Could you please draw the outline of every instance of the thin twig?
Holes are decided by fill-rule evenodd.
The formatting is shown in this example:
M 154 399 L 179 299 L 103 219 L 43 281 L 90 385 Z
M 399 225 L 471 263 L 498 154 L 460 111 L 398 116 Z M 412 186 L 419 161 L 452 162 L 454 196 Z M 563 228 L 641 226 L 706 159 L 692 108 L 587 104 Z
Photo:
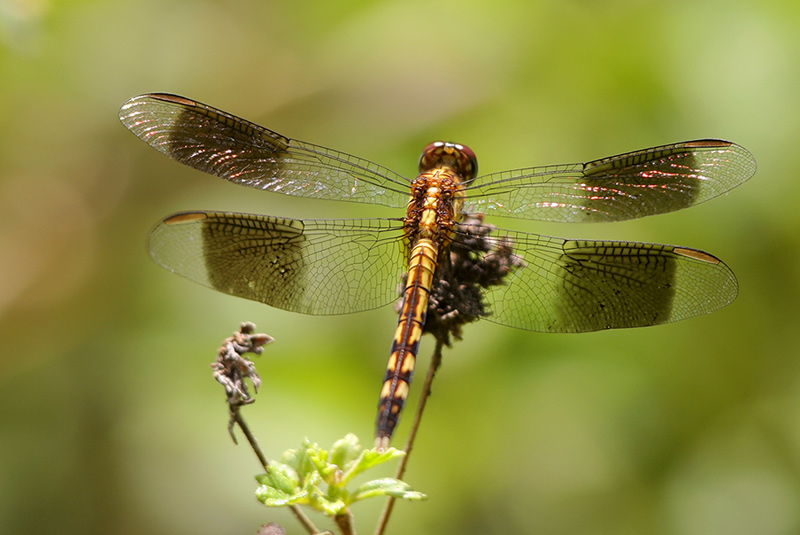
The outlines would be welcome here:
M 240 412 L 237 407 L 231 406 L 231 417 L 239 427 L 247 439 L 252 449 L 258 458 L 264 470 L 269 472 L 268 461 L 256 439 L 243 419 Z M 290 505 L 289 507 L 292 512 L 310 534 L 317 534 L 321 532 L 302 511 L 298 505 Z
M 334 520 L 341 531 L 343 535 L 356 535 L 352 521 L 352 514 L 348 508 L 345 513 L 335 515 Z
M 252 449 L 258 458 L 265 472 L 269 470 L 268 466 L 269 462 L 259 445 L 257 440 L 251 432 L 249 427 L 243 419 L 240 412 L 237 407 L 231 407 L 231 418 L 235 421 L 247 439 Z
M 431 393 L 432 382 L 442 360 L 442 349 L 444 345 L 443 341 L 437 338 L 436 345 L 433 353 L 425 382 L 415 416 L 404 450 L 406 454 L 400 460 L 396 474 L 396 479 L 402 479 L 410 456 L 421 421 L 421 419 L 427 400 Z M 393 508 L 396 499 L 393 497 L 389 497 L 381 515 L 374 535 L 382 535 L 384 532 Z
M 396 476 L 397 479 L 402 479 L 407 465 L 410 454 L 414 444 L 421 421 L 422 415 L 432 390 L 432 383 L 442 360 L 442 349 L 444 344 L 442 340 L 437 340 L 431 360 L 427 376 L 422 391 L 416 414 L 412 424 L 405 448 L 404 449 L 406 455 L 401 459 Z

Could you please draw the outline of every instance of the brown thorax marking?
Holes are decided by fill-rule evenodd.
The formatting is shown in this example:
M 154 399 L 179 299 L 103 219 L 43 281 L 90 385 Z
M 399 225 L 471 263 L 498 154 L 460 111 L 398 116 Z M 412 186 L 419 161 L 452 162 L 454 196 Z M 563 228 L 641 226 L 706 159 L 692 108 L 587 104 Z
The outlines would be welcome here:
M 473 178 L 478 170 L 474 153 L 467 147 L 452 143 L 436 142 L 427 146 L 420 157 L 418 177 L 412 182 L 410 199 L 407 208 L 407 215 L 404 224 L 408 247 L 420 239 L 431 239 L 441 250 L 448 248 L 455 226 L 460 217 L 464 199 L 464 182 Z
M 464 195 L 463 190 L 460 186 L 461 182 L 449 169 L 437 169 L 419 175 L 412 184 L 412 194 L 407 207 L 407 215 L 404 226 L 409 245 L 420 239 L 429 239 L 439 246 L 449 244 L 460 210 Z

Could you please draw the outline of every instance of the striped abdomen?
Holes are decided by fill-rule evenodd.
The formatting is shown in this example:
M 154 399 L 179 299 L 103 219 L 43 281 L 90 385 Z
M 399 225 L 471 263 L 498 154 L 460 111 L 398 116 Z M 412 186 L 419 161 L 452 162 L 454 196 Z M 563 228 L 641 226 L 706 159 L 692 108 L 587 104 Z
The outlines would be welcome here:
M 394 338 L 390 357 L 380 396 L 378 417 L 376 423 L 376 443 L 386 446 L 398 421 L 399 415 L 408 394 L 427 309 L 434 274 L 436 270 L 439 248 L 432 239 L 422 238 L 413 247 L 410 255 L 407 280 L 403 296 L 403 302 Z

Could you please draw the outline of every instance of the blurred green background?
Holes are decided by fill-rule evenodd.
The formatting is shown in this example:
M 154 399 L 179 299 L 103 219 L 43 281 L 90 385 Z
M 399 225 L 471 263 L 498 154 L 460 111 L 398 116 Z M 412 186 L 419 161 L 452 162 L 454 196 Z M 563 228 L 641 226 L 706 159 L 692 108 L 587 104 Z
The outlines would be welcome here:
M 122 102 L 142 92 L 167 91 L 198 99 L 297 138 L 355 154 L 413 176 L 420 148 L 437 138 L 467 143 L 477 152 L 482 172 L 586 160 L 669 142 L 704 137 L 730 138 L 748 148 L 759 162 L 757 176 L 728 195 L 687 211 L 611 225 L 558 225 L 492 220 L 505 227 L 570 237 L 655 241 L 702 248 L 725 259 L 740 279 L 740 296 L 734 304 L 712 315 L 662 327 L 578 335 L 538 335 L 483 322 L 466 327 L 464 341 L 446 351 L 406 480 L 431 496 L 428 502 L 397 505 L 389 533 L 770 535 L 800 533 L 800 194 L 797 171 L 800 124 L 800 5 L 794 0 L 770 2 L 547 1 L 221 2 L 0 0 L 0 519 L 0 533 L 253 534 L 259 525 L 273 520 L 302 533 L 288 513 L 263 508 L 253 497 L 258 463 L 247 447 L 231 445 L 223 397 L 207 368 L 220 342 L 246 318 L 277 339 L 258 362 L 265 382 L 258 403 L 244 414 L 271 458 L 308 437 L 325 445 L 351 431 L 370 443 L 377 397 L 396 317 L 391 307 L 351 316 L 308 318 L 216 293 L 161 270 L 146 254 L 146 235 L 160 217 L 185 209 L 220 209 L 300 217 L 380 216 L 388 211 L 341 203 L 286 198 L 231 185 L 167 160 L 126 131 L 116 117 Z M 355 506 L 357 529 L 371 533 L 380 503 Z M 419 367 L 424 371 L 433 344 L 424 341 Z M 407 413 L 396 436 L 404 440 L 410 419 Z M 421 370 L 413 389 L 414 404 L 425 372 Z

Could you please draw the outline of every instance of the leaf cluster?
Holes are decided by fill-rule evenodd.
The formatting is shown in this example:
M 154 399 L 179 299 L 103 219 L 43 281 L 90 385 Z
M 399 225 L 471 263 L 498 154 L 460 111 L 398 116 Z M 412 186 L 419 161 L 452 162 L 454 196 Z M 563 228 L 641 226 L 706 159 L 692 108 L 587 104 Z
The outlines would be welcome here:
M 267 473 L 256 476 L 259 486 L 256 491 L 257 499 L 268 506 L 306 505 L 329 516 L 347 515 L 349 506 L 357 501 L 372 497 L 383 496 L 413 500 L 428 499 L 425 494 L 412 490 L 408 484 L 394 478 L 382 478 L 369 481 L 351 490 L 347 486 L 359 474 L 383 463 L 404 456 L 404 452 L 391 448 L 385 450 L 363 449 L 355 435 L 350 434 L 337 441 L 329 451 L 306 439 L 299 449 L 287 450 L 281 457 L 281 461 L 270 461 Z

